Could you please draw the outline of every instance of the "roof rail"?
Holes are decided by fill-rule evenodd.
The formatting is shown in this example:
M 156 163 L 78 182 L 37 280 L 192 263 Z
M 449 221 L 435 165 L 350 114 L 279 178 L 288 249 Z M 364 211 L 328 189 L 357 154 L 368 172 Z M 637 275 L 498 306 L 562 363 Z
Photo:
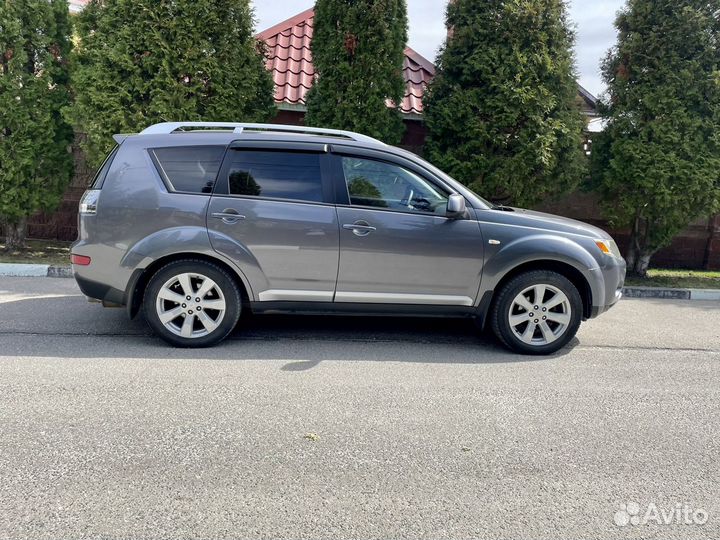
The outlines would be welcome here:
M 155 124 L 143 130 L 139 135 L 160 134 L 168 134 L 189 129 L 206 128 L 213 129 L 230 130 L 239 135 L 245 131 L 275 133 L 290 133 L 320 135 L 332 137 L 346 138 L 353 141 L 384 145 L 386 144 L 374 138 L 364 135 L 348 131 L 340 130 L 288 125 L 248 123 L 218 122 L 203 122 L 194 121 L 190 122 L 168 122 Z

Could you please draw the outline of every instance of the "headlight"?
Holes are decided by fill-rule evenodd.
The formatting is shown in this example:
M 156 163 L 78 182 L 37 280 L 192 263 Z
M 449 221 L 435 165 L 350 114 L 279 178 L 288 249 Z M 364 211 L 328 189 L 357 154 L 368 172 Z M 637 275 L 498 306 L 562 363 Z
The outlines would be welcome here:
M 600 240 L 595 240 L 595 242 L 598 247 L 604 254 L 615 257 L 615 258 L 622 259 L 622 257 L 618 247 L 615 241 L 611 239 L 604 239 Z

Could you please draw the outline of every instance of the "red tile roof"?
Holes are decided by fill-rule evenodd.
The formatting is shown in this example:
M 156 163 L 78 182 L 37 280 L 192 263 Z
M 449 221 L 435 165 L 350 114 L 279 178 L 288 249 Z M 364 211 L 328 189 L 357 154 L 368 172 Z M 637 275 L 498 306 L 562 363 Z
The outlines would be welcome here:
M 405 50 L 405 57 L 403 65 L 403 73 L 406 84 L 406 91 L 401 106 L 402 112 L 407 113 L 422 114 L 423 110 L 423 105 L 422 100 L 427 86 L 433 78 L 435 74 L 435 66 L 421 55 L 408 46 Z
M 304 106 L 306 95 L 313 82 L 315 74 L 310 47 L 313 34 L 314 9 L 309 9 L 258 34 L 258 38 L 266 42 L 268 59 L 267 66 L 272 72 L 275 85 L 275 99 L 277 103 Z M 401 104 L 401 111 L 406 114 L 423 114 L 422 99 L 426 86 L 435 74 L 435 69 L 432 63 L 408 46 L 405 50 L 403 73 L 406 83 L 406 92 Z

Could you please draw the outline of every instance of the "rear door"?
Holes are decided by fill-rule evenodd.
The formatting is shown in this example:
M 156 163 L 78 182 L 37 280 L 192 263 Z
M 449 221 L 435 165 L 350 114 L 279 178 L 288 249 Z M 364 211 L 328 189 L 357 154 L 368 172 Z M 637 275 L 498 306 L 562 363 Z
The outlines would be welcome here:
M 207 224 L 213 248 L 236 262 L 250 282 L 256 301 L 301 301 L 305 302 L 332 301 L 337 277 L 339 245 L 339 228 L 327 172 L 329 158 L 324 145 L 309 143 L 259 143 L 248 142 L 232 144 L 226 154 L 208 209 Z

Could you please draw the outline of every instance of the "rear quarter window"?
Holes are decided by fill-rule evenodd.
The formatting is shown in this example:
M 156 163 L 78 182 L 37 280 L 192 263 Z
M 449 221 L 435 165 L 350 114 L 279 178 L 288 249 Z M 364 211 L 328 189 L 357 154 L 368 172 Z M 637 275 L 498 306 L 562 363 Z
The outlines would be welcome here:
M 152 149 L 151 154 L 161 176 L 168 185 L 169 189 L 177 192 L 211 194 L 225 151 L 225 146 L 208 146 L 174 147 Z

